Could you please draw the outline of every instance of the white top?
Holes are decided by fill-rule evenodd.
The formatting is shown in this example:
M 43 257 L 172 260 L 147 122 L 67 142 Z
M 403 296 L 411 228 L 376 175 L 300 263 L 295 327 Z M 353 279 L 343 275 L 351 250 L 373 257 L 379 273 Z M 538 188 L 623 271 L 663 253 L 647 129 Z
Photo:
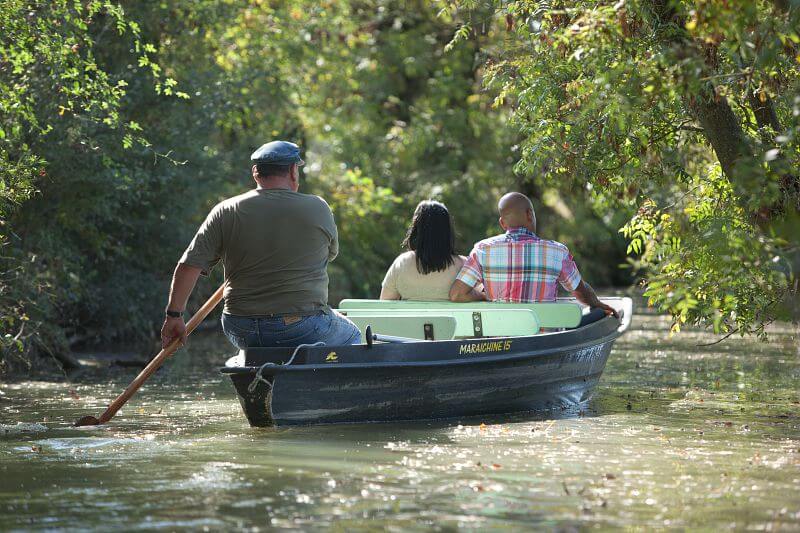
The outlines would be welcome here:
M 431 300 L 448 300 L 450 287 L 461 269 L 466 258 L 462 256 L 454 256 L 454 263 L 444 270 L 427 274 L 421 274 L 417 269 L 415 252 L 409 251 L 398 256 L 388 270 L 382 284 L 382 298 L 387 299 L 418 300 L 426 301 Z

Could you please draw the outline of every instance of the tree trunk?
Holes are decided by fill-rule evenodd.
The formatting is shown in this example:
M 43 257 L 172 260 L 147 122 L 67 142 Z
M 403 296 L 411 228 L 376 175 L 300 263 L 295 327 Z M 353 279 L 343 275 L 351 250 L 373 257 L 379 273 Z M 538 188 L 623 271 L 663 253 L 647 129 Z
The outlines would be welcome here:
M 714 151 L 723 171 L 732 182 L 737 195 L 744 200 L 751 196 L 755 185 L 760 184 L 758 164 L 755 160 L 751 142 L 725 97 L 719 97 L 713 83 L 709 81 L 695 94 L 685 94 L 684 99 L 689 114 L 702 125 L 704 135 Z M 687 79 L 697 79 L 709 77 L 714 73 L 715 53 L 714 48 L 702 50 L 683 29 L 686 23 L 685 17 L 677 8 L 677 2 L 670 0 L 650 0 L 650 6 L 657 22 L 654 29 L 661 35 L 665 36 L 664 46 L 676 47 L 688 54 L 702 55 L 704 67 L 700 73 L 687 71 L 682 74 Z
M 693 117 L 701 124 L 706 138 L 711 145 L 719 161 L 723 171 L 736 184 L 743 184 L 743 172 L 752 170 L 754 154 L 748 139 L 741 126 L 739 119 L 735 114 L 725 98 L 716 98 L 712 89 L 702 91 L 700 95 L 686 97 L 687 106 Z
M 774 108 L 772 100 L 768 95 L 764 94 L 765 97 L 763 102 L 752 90 L 748 95 L 748 100 L 756 119 L 757 124 L 760 129 L 771 127 L 776 133 L 781 131 L 781 126 Z
M 761 209 L 759 215 L 765 219 L 772 219 L 784 213 L 787 207 L 800 210 L 800 175 L 787 168 L 787 163 L 784 156 L 780 155 L 771 165 L 778 168 L 780 176 L 780 188 L 782 197 L 772 204 Z M 752 91 L 747 97 L 759 128 L 762 132 L 762 141 L 771 145 L 774 141 L 773 136 L 766 128 L 771 128 L 774 133 L 781 133 L 782 127 L 776 113 L 772 99 L 766 94 L 763 101 Z

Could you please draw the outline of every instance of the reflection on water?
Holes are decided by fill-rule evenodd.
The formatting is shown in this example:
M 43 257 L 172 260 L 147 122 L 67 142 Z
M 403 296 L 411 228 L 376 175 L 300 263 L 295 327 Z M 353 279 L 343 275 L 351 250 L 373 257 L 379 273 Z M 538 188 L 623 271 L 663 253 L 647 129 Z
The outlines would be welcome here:
M 636 328 L 617 342 L 596 397 L 587 409 L 553 418 L 531 417 L 478 421 L 463 425 L 439 423 L 335 426 L 282 429 L 248 428 L 228 380 L 216 374 L 201 353 L 222 345 L 195 342 L 138 394 L 108 427 L 75 429 L 68 425 L 82 414 L 98 414 L 133 375 L 117 375 L 111 384 L 99 377 L 79 383 L 19 383 L 0 387 L 0 529 L 128 529 L 315 528 L 370 529 L 374 528 L 529 527 L 559 528 L 612 527 L 800 529 L 800 367 L 797 332 L 789 326 L 777 327 L 769 345 L 735 339 L 709 347 L 696 346 L 711 339 L 692 331 L 669 339 L 665 319 L 652 315 L 636 316 Z

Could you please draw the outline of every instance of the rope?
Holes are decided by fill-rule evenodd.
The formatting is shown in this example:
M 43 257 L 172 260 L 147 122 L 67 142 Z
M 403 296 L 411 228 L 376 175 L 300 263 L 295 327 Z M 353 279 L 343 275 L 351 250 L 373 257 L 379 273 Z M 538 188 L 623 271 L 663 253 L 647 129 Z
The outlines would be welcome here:
M 266 362 L 259 367 L 255 377 L 248 386 L 248 392 L 253 393 L 258 385 L 259 381 L 265 383 L 268 388 L 272 388 L 272 384 L 262 376 L 264 369 L 270 366 L 282 366 L 272 362 Z M 301 348 L 308 347 L 324 346 L 325 342 L 320 341 L 312 344 L 301 344 L 297 346 L 288 361 L 282 365 L 286 366 L 290 365 L 293 361 Z

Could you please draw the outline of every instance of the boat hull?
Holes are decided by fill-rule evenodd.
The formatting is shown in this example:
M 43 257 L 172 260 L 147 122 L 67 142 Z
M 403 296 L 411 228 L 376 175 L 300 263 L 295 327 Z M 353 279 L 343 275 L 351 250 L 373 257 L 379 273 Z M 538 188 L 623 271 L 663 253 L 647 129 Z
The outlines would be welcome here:
M 251 349 L 237 365 L 231 363 L 223 371 L 231 376 L 248 420 L 252 426 L 295 425 L 463 418 L 580 406 L 590 398 L 600 378 L 615 339 L 619 336 L 616 319 L 608 318 L 576 331 L 526 337 L 500 338 L 366 346 L 303 349 L 289 365 L 278 364 L 288 357 L 285 349 Z M 263 378 L 250 387 L 261 364 Z

